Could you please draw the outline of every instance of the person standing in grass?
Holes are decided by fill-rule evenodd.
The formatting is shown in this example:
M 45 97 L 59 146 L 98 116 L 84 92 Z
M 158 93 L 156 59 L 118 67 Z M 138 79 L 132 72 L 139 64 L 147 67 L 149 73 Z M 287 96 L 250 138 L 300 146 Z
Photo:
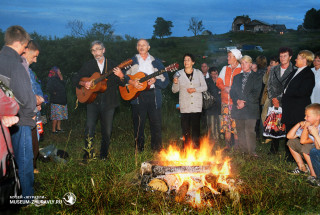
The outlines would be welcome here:
M 296 124 L 304 119 L 305 113 L 305 107 L 312 103 L 310 98 L 315 84 L 314 73 L 312 72 L 310 67 L 314 59 L 314 54 L 308 50 L 300 51 L 296 59 L 296 64 L 297 69 L 292 72 L 288 77 L 283 89 L 284 89 L 282 99 L 282 107 L 283 111 L 282 116 L 282 123 L 284 123 L 286 127 L 287 132 L 291 130 Z
M 211 67 L 210 66 L 209 71 L 210 78 L 206 79 L 206 83 L 208 88 L 208 92 L 215 98 L 215 102 L 213 106 L 210 108 L 205 110 L 206 122 L 207 122 L 208 134 L 210 139 L 219 139 L 220 130 L 220 126 L 219 117 L 221 113 L 221 93 L 220 89 L 216 86 L 216 82 L 219 75 L 219 70 L 215 67 Z
M 200 122 L 202 110 L 202 92 L 207 91 L 207 85 L 204 77 L 201 71 L 192 67 L 195 63 L 195 58 L 193 54 L 186 53 L 183 58 L 184 62 L 184 69 L 177 71 L 174 80 L 173 78 L 172 92 L 175 93 L 179 92 L 179 101 L 181 116 L 181 125 L 183 134 L 184 146 L 185 148 L 188 144 L 192 144 L 194 148 L 198 148 L 200 145 Z
M 156 77 L 147 80 L 148 88 L 140 93 L 137 98 L 131 100 L 132 115 L 133 119 L 134 135 L 136 150 L 140 152 L 144 151 L 145 141 L 144 131 L 147 115 L 149 116 L 149 120 L 151 136 L 151 149 L 154 151 L 160 151 L 162 148 L 162 100 L 162 95 L 161 90 L 166 88 L 169 82 L 168 74 L 166 72 Z M 141 89 L 141 83 L 137 80 L 130 80 L 129 75 L 134 75 L 138 72 L 142 72 L 148 75 L 150 75 L 165 68 L 160 59 L 156 58 L 149 53 L 150 45 L 148 41 L 144 39 L 140 39 L 137 43 L 137 49 L 138 53 L 132 58 L 133 62 L 132 66 L 126 73 L 125 79 L 127 83 L 138 89 Z
M 304 174 L 310 171 L 311 177 L 316 177 L 315 171 L 314 171 L 310 156 L 309 154 L 311 149 L 315 147 L 315 141 L 314 137 L 320 134 L 315 134 L 313 129 L 311 127 L 317 128 L 319 131 L 320 123 L 320 104 L 315 103 L 308 105 L 305 109 L 305 120 L 298 123 L 288 132 L 287 137 L 289 139 L 288 144 L 287 142 L 290 151 L 298 166 L 298 167 L 291 171 L 289 173 L 298 174 Z M 304 164 L 303 157 L 307 164 L 307 165 Z M 313 134 L 308 131 L 312 129 Z
M 65 83 L 63 79 L 63 77 L 59 68 L 55 66 L 50 70 L 48 77 L 49 77 L 49 79 L 47 85 L 47 91 L 48 91 L 50 95 L 51 111 L 52 129 L 52 133 L 55 134 L 59 132 L 64 132 L 64 131 L 61 127 L 61 121 L 63 120 L 67 120 L 68 118 L 67 98 L 66 91 Z
M 314 67 L 311 69 L 313 72 L 315 76 L 315 86 L 313 90 L 313 92 L 311 96 L 311 102 L 314 103 L 320 103 L 320 52 L 316 52 L 318 53 L 315 53 L 315 57 L 313 61 L 313 63 Z
M 242 72 L 234 77 L 233 83 L 230 92 L 230 96 L 233 102 L 233 105 L 231 113 L 232 118 L 235 119 L 237 131 L 238 131 L 239 143 L 234 146 L 236 149 L 254 156 L 257 156 L 256 151 L 255 124 L 260 115 L 259 110 L 259 98 L 262 86 L 262 76 L 256 72 L 251 71 L 252 61 L 252 57 L 245 55 L 240 59 Z
M 36 104 L 36 97 L 33 92 L 29 75 L 22 64 L 22 59 L 20 55 L 24 52 L 30 39 L 29 34 L 20 26 L 11 26 L 6 30 L 4 40 L 5 38 L 5 45 L 0 52 L 0 77 L 4 79 L 8 82 L 7 85 L 12 91 L 19 104 L 20 108 L 18 112 L 19 118 L 19 122 L 10 128 L 13 149 L 19 170 L 18 172 L 22 190 L 22 197 L 24 201 L 23 203 L 28 204 L 32 201 L 34 194 L 34 178 L 33 157 L 32 140 L 31 129 L 36 126 L 35 116 L 37 111 Z
M 227 53 L 228 59 L 228 66 L 224 66 L 220 72 L 216 85 L 221 91 L 221 123 L 220 125 L 221 133 L 224 133 L 225 137 L 226 147 L 228 148 L 232 147 L 232 133 L 236 142 L 238 138 L 236 127 L 234 119 L 232 119 L 231 114 L 233 102 L 230 96 L 230 90 L 233 82 L 233 78 L 241 72 L 241 67 L 239 61 L 242 57 L 240 50 L 236 49 L 232 49 Z
M 104 56 L 106 50 L 104 44 L 100 41 L 96 40 L 91 43 L 90 49 L 91 53 L 94 58 L 85 63 L 73 79 L 74 85 L 79 88 L 84 87 L 88 90 L 93 85 L 93 81 L 82 81 L 81 79 L 85 77 L 90 77 L 97 72 L 101 74 L 113 71 L 113 74 L 108 76 L 106 91 L 99 93 L 94 101 L 86 105 L 87 109 L 85 131 L 85 145 L 83 159 L 83 164 L 86 164 L 88 160 L 94 158 L 95 154 L 93 146 L 93 141 L 97 122 L 100 118 L 102 140 L 101 138 L 100 156 L 99 157 L 102 161 L 107 159 L 112 129 L 113 118 L 116 107 L 120 105 L 118 85 L 124 86 L 125 84 L 123 80 L 124 75 L 112 60 L 108 59 Z
M 281 99 L 282 99 L 283 94 L 284 90 L 284 86 L 289 76 L 292 72 L 293 70 L 293 66 L 291 62 L 290 61 L 292 57 L 293 52 L 291 48 L 285 47 L 281 47 L 280 49 L 279 47 L 279 52 L 280 64 L 275 66 L 270 69 L 268 84 L 268 96 L 269 102 L 268 107 L 272 107 L 273 106 L 276 108 L 282 107 Z M 274 154 L 278 153 L 279 145 L 279 138 L 273 138 L 271 143 L 270 150 L 268 154 Z M 291 155 L 287 146 L 285 146 L 286 153 L 286 157 L 287 157 L 289 161 L 293 161 L 293 159 Z M 267 112 L 269 110 L 265 110 L 267 114 Z
M 31 64 L 36 63 L 40 52 L 40 48 L 38 44 L 33 40 L 30 40 L 27 47 L 24 52 L 21 56 L 23 61 L 23 65 L 28 73 L 29 73 L 32 86 L 33 93 L 35 94 L 37 101 L 37 117 L 41 117 L 41 105 L 44 101 L 43 93 L 41 89 L 41 85 L 37 82 L 36 74 L 34 73 L 30 67 Z M 36 168 L 36 162 L 39 152 L 39 143 L 40 135 L 36 126 L 32 130 L 32 142 L 34 158 L 33 160 L 34 168 L 34 173 L 39 173 L 39 172 Z

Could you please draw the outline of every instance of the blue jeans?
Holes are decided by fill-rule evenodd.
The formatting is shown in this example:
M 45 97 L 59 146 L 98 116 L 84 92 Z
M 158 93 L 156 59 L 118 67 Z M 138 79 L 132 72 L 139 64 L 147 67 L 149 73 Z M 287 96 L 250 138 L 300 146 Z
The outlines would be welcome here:
M 320 178 L 320 150 L 319 150 L 315 148 L 314 148 L 310 150 L 310 156 L 313 168 L 316 174 L 317 178 Z
M 109 145 L 110 145 L 110 141 L 112 129 L 113 115 L 114 117 L 115 108 L 113 108 L 106 110 L 105 108 L 105 104 L 101 103 L 92 103 L 87 105 L 87 118 L 85 132 L 85 147 L 89 146 L 88 145 L 87 138 L 90 137 L 94 137 L 95 133 L 96 125 L 98 118 L 100 118 L 101 132 L 102 139 L 101 142 L 100 154 L 100 158 L 107 158 Z M 84 157 L 88 156 L 88 153 L 86 152 Z
M 15 126 L 12 130 L 13 132 L 11 138 L 12 138 L 12 142 L 15 158 L 17 162 L 18 168 L 18 173 L 20 180 L 22 191 L 22 197 L 32 196 L 29 199 L 31 200 L 34 194 L 34 175 L 33 158 L 32 139 L 31 128 L 28 126 Z

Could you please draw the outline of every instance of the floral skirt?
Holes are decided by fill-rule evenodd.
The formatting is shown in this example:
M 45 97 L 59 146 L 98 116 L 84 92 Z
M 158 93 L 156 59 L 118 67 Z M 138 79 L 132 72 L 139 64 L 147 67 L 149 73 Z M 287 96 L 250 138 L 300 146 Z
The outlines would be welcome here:
M 51 104 L 51 120 L 64 120 L 68 119 L 68 112 L 67 105 Z
M 224 104 L 222 104 L 221 108 L 220 125 L 220 131 L 221 133 L 230 132 L 236 135 L 237 135 L 236 125 L 235 120 L 231 118 L 231 115 L 232 105 Z

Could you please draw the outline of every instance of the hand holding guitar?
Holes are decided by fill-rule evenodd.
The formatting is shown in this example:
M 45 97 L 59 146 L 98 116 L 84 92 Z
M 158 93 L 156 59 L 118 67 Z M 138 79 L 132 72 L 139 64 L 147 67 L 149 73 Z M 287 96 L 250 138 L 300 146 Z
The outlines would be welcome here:
M 134 79 L 136 80 L 129 80 L 128 83 L 133 86 L 133 87 L 137 89 L 141 89 L 142 88 L 142 84 L 140 83 L 138 79 Z
M 83 85 L 86 89 L 90 89 L 93 84 L 93 80 L 90 81 L 82 82 L 82 87 Z
M 156 79 L 154 78 L 152 78 L 148 80 L 148 85 L 150 86 L 156 82 Z
M 117 67 L 113 69 L 113 73 L 121 79 L 125 78 L 124 77 L 124 75 L 119 67 Z
M 175 84 L 178 84 L 179 80 L 178 82 L 178 77 L 175 77 L 173 80 L 174 85 Z

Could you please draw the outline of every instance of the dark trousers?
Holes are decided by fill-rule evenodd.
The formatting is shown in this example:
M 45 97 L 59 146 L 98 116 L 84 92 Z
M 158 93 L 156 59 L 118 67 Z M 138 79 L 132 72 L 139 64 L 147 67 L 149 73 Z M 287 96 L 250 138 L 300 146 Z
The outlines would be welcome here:
M 255 125 L 256 119 L 248 119 L 244 120 L 236 119 L 236 125 L 238 137 L 239 144 L 238 145 L 238 149 L 242 152 L 243 152 L 254 155 L 256 154 L 256 142 Z M 237 148 L 236 145 L 235 148 Z
M 201 112 L 197 113 L 181 113 L 181 124 L 184 141 L 184 147 L 192 141 L 194 146 L 197 147 L 201 146 L 200 145 L 200 126 Z
M 110 109 L 106 109 L 104 104 L 102 103 L 90 103 L 92 104 L 87 104 L 87 118 L 85 130 L 85 147 L 88 148 L 88 137 L 93 140 L 95 134 L 96 124 L 99 118 L 100 120 L 101 130 L 101 134 L 102 138 L 101 141 L 100 154 L 100 158 L 106 158 L 108 154 L 108 148 L 109 148 L 112 129 L 113 115 L 114 117 L 115 108 Z M 89 156 L 88 152 L 85 152 L 85 157 Z
M 151 148 L 153 151 L 157 151 L 161 150 L 162 146 L 162 133 L 161 129 L 162 125 L 161 108 L 157 108 L 155 102 L 155 95 L 153 89 L 148 91 L 143 91 L 139 96 L 139 104 L 132 105 L 132 113 L 134 129 L 134 133 L 135 143 L 139 151 L 143 151 L 144 149 L 145 140 L 144 131 L 146 120 L 148 114 L 151 136 Z
M 33 159 L 33 165 L 35 169 L 36 167 L 36 161 L 38 157 L 39 153 L 39 143 L 37 135 L 37 127 L 35 127 L 34 129 L 33 127 L 31 134 L 32 132 L 32 145 L 34 158 Z
M 272 139 L 270 150 L 271 153 L 277 153 L 279 148 L 279 141 L 283 138 L 277 138 L 279 139 L 273 138 L 275 139 Z M 285 157 L 286 157 L 291 160 L 293 159 L 292 155 L 291 154 L 288 146 L 287 145 L 288 140 L 289 139 L 285 138 Z M 286 124 L 286 128 L 287 134 L 295 125 L 293 124 L 288 124 L 287 126 Z

